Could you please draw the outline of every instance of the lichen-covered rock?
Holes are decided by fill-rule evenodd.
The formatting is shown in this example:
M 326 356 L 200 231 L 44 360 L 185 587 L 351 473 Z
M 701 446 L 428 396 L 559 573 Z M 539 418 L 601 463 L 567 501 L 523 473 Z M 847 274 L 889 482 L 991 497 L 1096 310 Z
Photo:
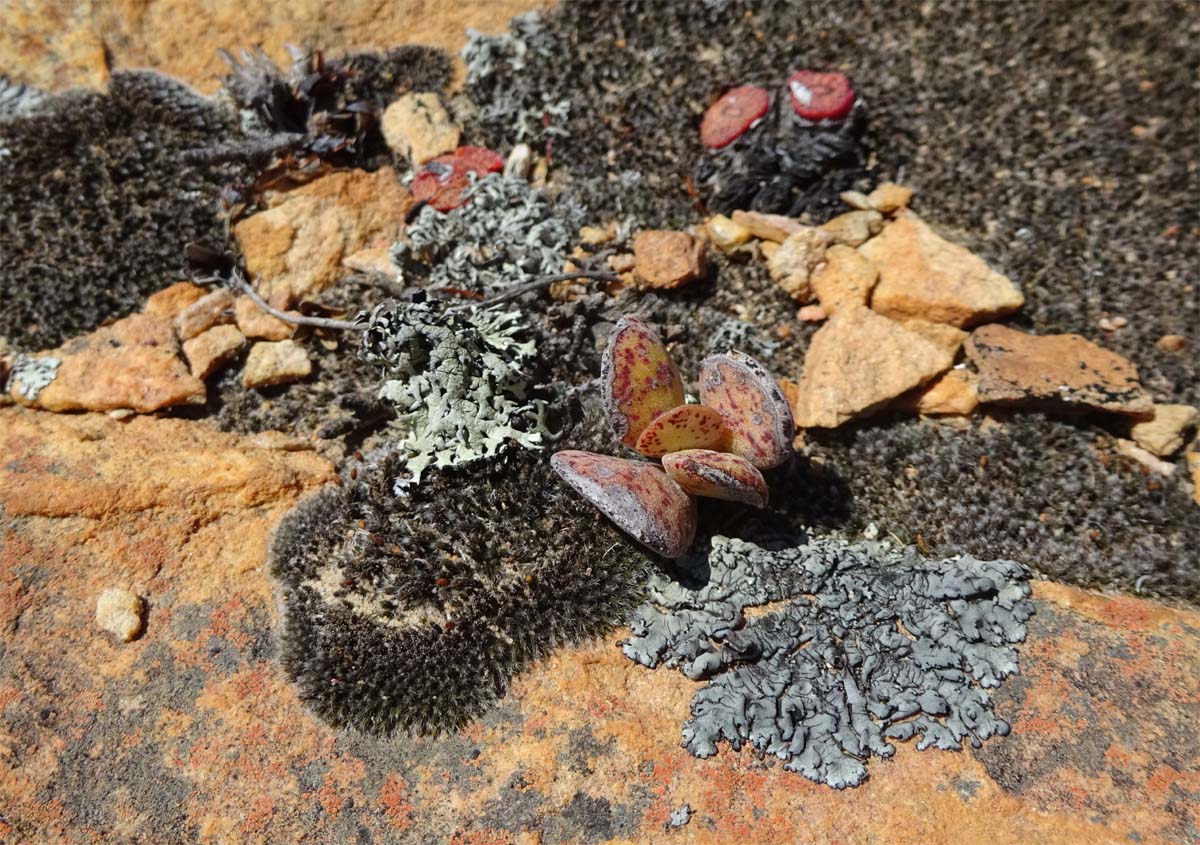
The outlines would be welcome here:
M 395 481 L 400 486 L 418 482 L 427 467 L 449 467 L 497 454 L 515 443 L 529 449 L 539 449 L 544 428 L 540 403 L 528 397 L 529 371 L 536 352 L 534 340 L 524 338 L 528 331 L 517 312 L 450 310 L 440 303 L 414 302 L 383 302 L 367 319 L 359 357 L 379 367 L 385 378 L 378 395 L 394 407 L 398 416 L 392 427 L 399 435 L 391 446 L 400 452 L 405 473 Z
M 978 328 L 966 342 L 966 353 L 980 373 L 979 395 L 982 402 L 1101 410 L 1147 419 L 1153 412 L 1152 401 L 1140 384 L 1135 366 L 1125 358 L 1074 334 L 1034 336 L 998 324 Z
M 622 529 L 654 552 L 668 558 L 675 558 L 685 553 L 693 540 L 697 526 L 696 504 L 657 464 L 576 450 L 556 452 L 551 461 L 552 467 L 569 485 Z
M 18 403 L 53 411 L 91 410 L 104 411 L 127 408 L 144 414 L 173 405 L 204 402 L 206 394 L 204 383 L 192 375 L 178 354 L 178 345 L 171 322 L 145 314 L 135 314 L 69 342 L 57 349 L 38 354 L 35 359 L 52 359 L 59 362 L 50 379 L 35 391 L 30 391 L 24 374 L 34 356 L 16 362 L 10 384 L 10 394 Z
M 98 626 L 113 635 L 122 642 L 129 642 L 135 639 L 141 630 L 144 605 L 142 600 L 137 594 L 121 588 L 107 588 L 100 596 L 96 604 L 95 618 Z
M 668 453 L 688 449 L 718 449 L 729 440 L 730 434 L 717 411 L 705 405 L 682 405 L 658 415 L 645 429 L 637 440 L 636 449 L 640 454 L 657 459 Z
M 707 266 L 705 242 L 686 232 L 661 230 L 641 230 L 633 237 L 633 248 L 635 261 L 634 272 L 641 283 L 651 288 L 668 289 L 678 288 L 701 277 Z
M 622 316 L 612 331 L 602 360 L 601 387 L 607 413 L 618 441 L 635 448 L 642 431 L 659 415 L 683 404 L 684 394 L 680 373 L 669 351 L 656 332 L 640 319 Z
M 711 355 L 702 360 L 700 374 L 700 403 L 717 411 L 730 433 L 728 449 L 761 469 L 773 468 L 785 462 L 792 454 L 794 423 L 791 409 L 779 386 L 762 365 L 750 356 L 735 351 L 725 354 Z
M 942 239 L 922 220 L 910 212 L 904 212 L 860 248 L 860 252 L 878 268 L 881 276 L 872 296 L 871 307 L 879 313 L 896 319 L 915 318 L 967 327 L 1012 313 L 1022 306 L 1025 298 L 1009 279 L 988 267 L 985 262 L 963 247 Z
M 632 636 L 622 644 L 626 656 L 651 668 L 664 664 L 706 684 L 696 695 L 683 734 L 685 748 L 698 757 L 710 757 L 724 741 L 736 750 L 744 744 L 785 761 L 785 768 L 836 788 L 861 784 L 869 756 L 890 757 L 896 749 L 888 740 L 921 736 L 917 748 L 961 749 L 964 739 L 977 749 L 988 736 L 1009 734 L 1009 724 L 994 715 L 988 690 L 1018 670 L 1014 644 L 1023 640 L 1033 608 L 1025 569 L 1009 561 L 980 561 L 968 556 L 942 561 L 926 561 L 913 549 L 899 550 L 881 543 L 846 544 L 838 540 L 810 538 L 772 552 L 736 539 L 714 536 L 709 554 L 693 563 L 706 573 L 707 583 L 693 590 L 659 575 L 652 579 L 650 600 L 631 619 Z M 746 607 L 771 603 L 769 612 L 747 616 Z
M 816 333 L 809 346 L 793 409 L 799 428 L 834 428 L 851 419 L 869 415 L 903 393 L 928 382 L 953 366 L 953 354 L 920 335 L 866 308 L 850 307 L 841 310 Z
M 688 449 L 667 454 L 662 457 L 662 464 L 665 471 L 685 492 L 699 496 L 746 503 L 759 508 L 765 507 L 769 497 L 769 489 L 761 474 L 752 462 L 738 455 L 703 449 Z

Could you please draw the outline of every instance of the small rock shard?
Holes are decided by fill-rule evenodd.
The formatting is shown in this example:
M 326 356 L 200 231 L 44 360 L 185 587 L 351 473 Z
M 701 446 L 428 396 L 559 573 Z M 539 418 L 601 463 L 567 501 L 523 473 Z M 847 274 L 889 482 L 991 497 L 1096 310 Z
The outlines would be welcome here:
M 803 227 L 789 236 L 768 261 L 768 268 L 772 278 L 797 302 L 805 303 L 813 299 L 812 277 L 815 271 L 823 265 L 827 248 L 833 243 L 833 235 L 814 227 Z
M 635 262 L 634 271 L 639 281 L 652 288 L 675 289 L 701 277 L 706 269 L 706 251 L 704 242 L 686 232 L 662 230 L 643 230 L 634 235 L 633 246 Z
M 179 348 L 170 320 L 144 314 L 135 314 L 71 340 L 57 349 L 38 354 L 37 359 L 52 358 L 60 362 L 51 379 L 32 397 L 27 394 L 20 373 L 25 369 L 20 359 L 16 363 L 9 387 L 13 399 L 21 404 L 53 411 L 132 409 L 140 413 L 147 413 L 173 405 L 204 402 L 206 394 L 204 383 L 192 376 L 178 354 Z
M 387 145 L 396 153 L 419 165 L 446 153 L 450 153 L 458 147 L 461 131 L 452 121 L 436 92 L 410 92 L 393 102 L 385 111 L 380 124 Z
M 835 217 L 818 227 L 832 236 L 835 243 L 857 248 L 882 230 L 884 216 L 878 211 L 868 210 L 866 211 L 852 211 Z
M 1164 461 L 1150 452 L 1140 447 L 1132 441 L 1119 437 L 1116 441 L 1116 452 L 1135 461 L 1150 471 L 1169 478 L 1175 471 L 1175 464 Z
M 797 427 L 834 428 L 849 420 L 868 415 L 903 393 L 928 382 L 951 367 L 955 356 L 929 340 L 866 308 L 850 307 L 841 310 L 814 335 L 807 352 L 794 409 Z
M 747 459 L 759 469 L 767 469 L 780 465 L 791 456 L 794 427 L 792 412 L 780 387 L 761 364 L 749 356 L 738 352 L 707 356 L 700 365 L 700 403 L 717 410 L 731 434 L 728 450 Z
M 119 588 L 109 588 L 102 593 L 98 600 L 95 613 L 96 622 L 99 627 L 115 636 L 122 642 L 129 642 L 136 639 L 142 628 L 143 600 L 137 595 L 127 590 Z
M 312 366 L 307 352 L 293 340 L 285 340 L 277 342 L 258 342 L 252 346 L 246 361 L 243 374 L 243 385 L 249 389 L 271 386 L 298 380 L 307 377 L 311 372 Z
M 1161 337 L 1155 344 L 1157 348 L 1165 352 L 1174 353 L 1178 353 L 1184 351 L 1188 345 L 1187 339 L 1181 335 L 1169 334 Z
M 968 416 L 979 406 L 978 378 L 972 371 L 964 369 L 953 369 L 936 378 L 928 384 L 905 395 L 897 402 L 897 407 L 908 408 L 922 415 L 939 416 Z
M 617 439 L 634 449 L 641 434 L 657 416 L 684 403 L 683 383 L 679 371 L 668 350 L 654 330 L 637 318 L 624 317 L 619 320 L 610 337 L 602 362 L 601 380 L 605 406 Z
M 207 292 L 205 288 L 190 282 L 178 282 L 148 297 L 142 309 L 143 313 L 155 317 L 165 319 L 173 319 L 182 311 L 190 305 L 204 296 Z
M 810 121 L 839 120 L 847 116 L 853 107 L 855 95 L 848 78 L 840 72 L 823 73 L 810 70 L 803 70 L 793 73 L 788 80 L 788 88 L 793 109 L 799 117 Z
M 644 461 L 634 461 L 582 451 L 563 451 L 551 456 L 551 466 L 568 484 L 609 518 L 620 528 L 651 550 L 667 558 L 675 558 L 686 552 L 694 537 L 697 523 L 695 502 L 656 464 Z
M 1185 458 L 1186 466 L 1192 478 L 1193 488 L 1193 499 L 1196 504 L 1200 506 L 1200 451 L 1187 451 Z
M 782 243 L 792 234 L 807 228 L 796 219 L 782 215 L 740 210 L 735 210 L 732 214 L 732 221 L 749 229 L 753 236 L 760 239 L 777 243 Z
M 874 265 L 861 256 L 856 249 L 836 243 L 825 250 L 825 264 L 813 272 L 811 278 L 812 289 L 827 315 L 832 315 L 841 308 L 851 305 L 865 306 L 878 277 L 878 272 Z
M 724 215 L 718 214 L 709 218 L 706 224 L 709 239 L 718 250 L 725 251 L 730 250 L 747 242 L 752 236 L 751 231 L 745 226 L 736 222 Z
M 701 142 L 710 149 L 720 149 L 731 143 L 760 121 L 770 108 L 770 94 L 763 88 L 751 85 L 742 85 L 729 90 L 707 109 L 701 121 L 700 130 Z
M 175 323 L 180 339 L 186 341 L 195 337 L 216 325 L 233 322 L 234 314 L 234 298 L 228 290 L 220 288 L 197 299 L 177 314 Z
M 1154 404 L 1152 410 L 1153 416 L 1149 419 L 1134 424 L 1131 429 L 1131 437 L 1140 447 L 1160 457 L 1168 457 L 1183 447 L 1186 433 L 1195 426 L 1200 418 L 1200 411 L 1191 406 L 1179 404 Z
M 1022 306 L 1025 298 L 1009 279 L 991 269 L 979 258 L 966 249 L 943 239 L 911 212 L 904 212 L 860 248 L 860 252 L 878 268 L 880 277 L 872 295 L 871 308 L 884 315 L 896 319 L 915 318 L 967 327 L 1012 313 Z
M 661 457 L 670 452 L 692 449 L 717 449 L 728 441 L 730 434 L 717 410 L 702 405 L 682 405 L 658 415 L 645 429 L 637 440 L 636 449 L 642 455 L 653 458 Z
M 970 333 L 947 323 L 936 323 L 918 319 L 906 319 L 898 321 L 904 328 L 921 336 L 948 352 L 952 356 L 956 356 Z
M 193 377 L 204 380 L 219 367 L 235 358 L 245 343 L 245 338 L 235 325 L 221 325 L 212 328 L 183 343 L 183 351 Z
M 1144 418 L 1152 415 L 1153 403 L 1139 383 L 1136 368 L 1126 359 L 1075 334 L 1035 336 L 998 325 L 988 325 L 975 330 L 966 343 L 966 353 L 981 375 L 979 393 L 981 402 L 1100 410 Z
M 748 460 L 737 455 L 704 449 L 690 449 L 670 453 L 663 456 L 662 463 L 666 472 L 685 492 L 695 495 L 749 504 L 758 508 L 766 507 L 769 495 L 768 487 L 759 470 Z

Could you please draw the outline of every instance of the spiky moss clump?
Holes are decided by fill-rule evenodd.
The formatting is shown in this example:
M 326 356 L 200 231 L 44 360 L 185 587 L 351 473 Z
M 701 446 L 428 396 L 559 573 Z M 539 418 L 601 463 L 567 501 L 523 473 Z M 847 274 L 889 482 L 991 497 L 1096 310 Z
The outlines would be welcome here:
M 980 561 L 968 556 L 936 562 L 882 543 L 847 544 L 835 539 L 810 538 L 769 550 L 745 541 L 717 536 L 708 554 L 684 563 L 691 587 L 657 575 L 652 578 L 651 599 L 631 618 L 632 636 L 622 646 L 628 657 L 651 668 L 666 664 L 694 680 L 710 681 L 695 697 L 683 732 L 685 749 L 702 758 L 715 754 L 721 741 L 738 750 L 744 743 L 786 761 L 785 768 L 839 789 L 865 780 L 867 758 L 894 754 L 890 740 L 922 736 L 917 748 L 960 749 L 965 738 L 976 748 L 989 736 L 1007 734 L 1009 725 L 994 716 L 987 689 L 1018 670 L 1014 644 L 1025 638 L 1025 622 L 1034 611 L 1024 568 L 1009 561 Z M 771 604 L 767 611 L 748 616 L 747 608 Z
M 1200 544 L 1200 521 L 1180 471 L 1168 479 L 1148 477 L 1138 464 L 1112 454 L 1112 437 L 1107 432 L 1049 418 L 1037 412 L 1004 416 L 1002 425 L 960 431 L 910 419 L 885 419 L 832 432 L 809 432 L 805 454 L 842 485 L 845 509 L 852 515 L 845 528 L 860 529 L 871 523 L 910 542 L 920 541 L 934 554 L 965 552 L 981 556 L 1009 556 L 1025 560 L 1039 575 L 1072 583 L 1200 602 L 1200 569 L 1195 565 Z
M 190 241 L 222 241 L 223 231 L 214 200 L 222 184 L 239 172 L 236 168 L 188 164 L 183 153 L 232 134 L 233 116 L 174 80 L 152 71 L 114 72 L 108 92 L 73 91 L 43 98 L 20 114 L 0 123 L 0 255 L 4 256 L 3 307 L 0 311 L 0 332 L 16 350 L 44 349 L 139 308 L 147 295 L 178 280 L 185 271 L 184 246 Z
M 282 636 L 283 664 L 306 702 L 331 723 L 382 735 L 401 729 L 424 733 L 454 730 L 482 713 L 507 687 L 511 676 L 552 649 L 601 634 L 620 622 L 643 596 L 647 558 L 588 505 L 558 483 L 542 454 L 517 450 L 468 470 L 454 469 L 432 473 L 404 497 L 394 496 L 390 480 L 399 469 L 387 461 L 361 482 L 325 490 L 301 504 L 282 522 L 271 549 L 271 570 L 281 580 L 286 620 Z

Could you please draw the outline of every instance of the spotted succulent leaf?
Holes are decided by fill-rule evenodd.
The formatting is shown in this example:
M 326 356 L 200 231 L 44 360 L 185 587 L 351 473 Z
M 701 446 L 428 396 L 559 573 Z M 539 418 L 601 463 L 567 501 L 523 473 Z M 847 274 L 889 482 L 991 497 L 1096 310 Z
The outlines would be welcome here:
M 682 404 L 684 400 L 683 384 L 677 367 L 664 343 L 652 328 L 637 318 L 622 316 L 611 335 L 603 358 L 601 375 L 605 404 L 610 421 L 619 440 L 631 448 L 636 446 L 639 437 L 649 424 L 660 414 Z
M 730 451 L 747 459 L 761 470 L 781 465 L 791 455 L 794 423 L 790 408 L 780 388 L 764 367 L 752 357 L 738 352 L 709 355 L 701 364 L 700 385 L 700 403 L 716 410 L 731 433 Z
M 639 436 L 636 446 L 637 452 L 648 457 L 657 458 L 673 452 L 691 449 L 712 449 L 719 450 L 729 441 L 730 433 L 724 424 L 718 412 L 706 406 L 693 404 L 678 406 L 657 416 Z
M 556 453 L 551 460 L 551 466 L 573 489 L 594 505 L 620 528 L 651 550 L 665 557 L 680 557 L 692 543 L 697 527 L 696 503 L 656 464 L 619 458 L 583 451 L 568 450 Z
M 748 460 L 737 455 L 702 449 L 689 449 L 665 455 L 662 460 L 665 471 L 683 490 L 690 494 L 725 500 L 742 502 L 759 508 L 766 507 L 769 495 L 767 484 L 758 469 Z

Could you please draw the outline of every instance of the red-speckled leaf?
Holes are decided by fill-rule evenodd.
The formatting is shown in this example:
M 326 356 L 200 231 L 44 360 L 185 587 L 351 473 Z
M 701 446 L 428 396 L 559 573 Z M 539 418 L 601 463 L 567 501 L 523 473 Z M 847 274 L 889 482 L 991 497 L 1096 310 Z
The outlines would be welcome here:
M 770 94 L 765 89 L 750 85 L 742 85 L 729 90 L 708 108 L 702 119 L 700 133 L 702 143 L 713 150 L 723 148 L 740 136 L 762 119 L 770 107 Z
M 436 210 L 443 212 L 451 210 L 460 204 L 462 191 L 470 184 L 468 174 L 474 173 L 479 177 L 502 169 L 504 161 L 498 153 L 481 147 L 463 146 L 450 153 L 431 160 L 414 177 L 411 189 L 414 199 L 427 201 Z
M 680 557 L 691 545 L 697 526 L 696 503 L 656 464 L 644 461 L 634 461 L 582 451 L 561 451 L 551 457 L 551 466 L 567 483 L 624 531 L 653 551 L 667 558 Z
M 678 369 L 657 333 L 641 320 L 631 317 L 623 317 L 618 322 L 610 338 L 602 363 L 601 381 L 606 410 L 618 439 L 627 446 L 634 447 L 643 431 L 660 414 L 684 403 L 683 385 Z
M 758 469 L 749 461 L 737 455 L 701 449 L 692 449 L 665 455 L 662 460 L 663 466 L 669 476 L 686 492 L 696 495 L 746 503 L 762 509 L 767 504 L 769 493 L 767 485 Z
M 638 439 L 635 449 L 641 454 L 655 459 L 668 453 L 689 449 L 720 449 L 727 445 L 730 434 L 716 411 L 703 405 L 681 405 L 659 415 L 647 426 Z
M 852 109 L 855 96 L 849 80 L 844 74 L 837 72 L 822 73 L 809 70 L 795 72 L 788 80 L 789 92 L 793 108 L 797 115 L 808 120 L 837 120 L 846 116 Z
M 751 357 L 737 352 L 711 355 L 702 361 L 700 377 L 700 403 L 716 410 L 731 433 L 729 451 L 746 458 L 760 469 L 775 467 L 787 460 L 791 453 L 794 433 L 794 422 L 790 408 L 779 386 L 762 365 Z

